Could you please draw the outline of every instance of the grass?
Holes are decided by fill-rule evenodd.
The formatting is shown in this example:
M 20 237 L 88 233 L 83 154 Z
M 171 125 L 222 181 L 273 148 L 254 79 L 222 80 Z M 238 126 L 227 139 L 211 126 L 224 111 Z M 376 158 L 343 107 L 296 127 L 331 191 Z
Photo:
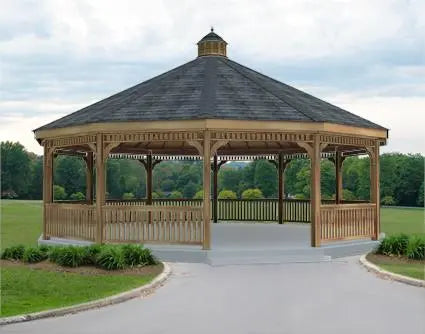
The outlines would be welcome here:
M 101 298 L 144 285 L 151 281 L 154 278 L 155 274 L 143 275 L 111 275 L 99 274 L 95 275 L 66 272 L 50 271 L 39 269 L 35 269 L 25 265 L 14 265 L 1 267 L 1 306 L 0 313 L 1 317 L 40 311 L 54 308 L 67 306 Z
M 23 244 L 29 246 L 36 246 L 37 240 L 41 233 L 42 219 L 42 205 L 41 201 L 11 200 L 1 200 L 1 249 L 18 244 Z M 424 215 L 424 210 L 420 208 L 381 208 L 381 230 L 389 235 L 398 233 L 415 234 L 425 234 Z
M 383 255 L 369 254 L 367 256 L 368 260 L 373 263 L 387 271 L 410 277 L 423 280 L 425 279 L 425 263 L 422 261 L 415 261 L 409 260 L 405 258 L 399 257 L 392 257 Z

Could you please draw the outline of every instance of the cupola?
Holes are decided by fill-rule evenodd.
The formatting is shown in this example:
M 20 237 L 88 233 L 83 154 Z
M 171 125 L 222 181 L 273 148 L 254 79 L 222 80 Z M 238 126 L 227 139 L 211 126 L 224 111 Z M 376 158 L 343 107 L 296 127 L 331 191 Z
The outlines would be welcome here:
M 198 57 L 205 56 L 221 56 L 226 57 L 226 52 L 227 42 L 223 40 L 220 36 L 215 33 L 213 27 L 211 27 L 211 31 L 205 36 L 197 43 L 198 47 Z

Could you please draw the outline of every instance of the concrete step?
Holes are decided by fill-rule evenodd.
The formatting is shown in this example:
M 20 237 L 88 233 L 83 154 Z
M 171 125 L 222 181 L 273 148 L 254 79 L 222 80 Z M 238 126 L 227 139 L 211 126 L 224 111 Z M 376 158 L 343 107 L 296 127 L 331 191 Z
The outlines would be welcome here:
M 238 265 L 266 264 L 300 263 L 323 262 L 327 262 L 331 260 L 331 257 L 318 254 L 302 255 L 296 255 L 280 254 L 264 256 L 265 255 L 242 255 L 237 257 L 233 256 L 217 256 L 212 254 L 208 256 L 208 264 L 215 266 Z

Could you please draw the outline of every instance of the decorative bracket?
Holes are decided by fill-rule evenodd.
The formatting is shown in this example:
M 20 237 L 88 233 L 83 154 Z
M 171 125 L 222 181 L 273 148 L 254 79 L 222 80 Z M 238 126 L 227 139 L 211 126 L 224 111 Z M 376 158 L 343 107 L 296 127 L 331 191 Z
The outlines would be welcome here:
M 187 144 L 196 148 L 200 156 L 203 156 L 203 150 L 202 141 L 192 140 L 187 140 L 186 142 Z

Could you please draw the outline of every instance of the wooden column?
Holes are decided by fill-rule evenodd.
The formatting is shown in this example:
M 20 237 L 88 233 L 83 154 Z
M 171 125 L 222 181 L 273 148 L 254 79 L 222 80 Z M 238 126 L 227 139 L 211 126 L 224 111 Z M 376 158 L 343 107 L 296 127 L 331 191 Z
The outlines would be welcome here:
M 47 220 L 48 218 L 46 212 L 46 205 L 52 203 L 53 199 L 53 149 L 48 147 L 45 144 L 44 148 L 43 165 L 43 239 L 46 240 L 50 238 L 47 232 Z
M 335 188 L 336 193 L 335 198 L 336 204 L 339 204 L 343 202 L 343 188 L 342 171 L 342 167 L 344 159 L 344 157 L 342 157 L 342 152 L 336 152 L 335 161 L 334 159 L 336 182 L 336 190 Z
M 215 153 L 213 163 L 213 222 L 216 223 L 218 222 L 218 171 L 219 171 L 217 155 Z
M 204 232 L 203 249 L 207 250 L 211 248 L 211 238 L 210 209 L 210 200 L 211 166 L 211 161 L 210 163 L 211 155 L 211 135 L 208 130 L 204 132 L 203 151 L 203 210 Z
M 380 169 L 379 158 L 380 146 L 379 141 L 376 141 L 372 154 L 370 154 L 371 171 L 370 175 L 371 185 L 371 202 L 376 204 L 374 223 L 374 232 L 372 238 L 373 240 L 377 240 L 379 236 L 380 230 Z
M 152 205 L 152 184 L 153 172 L 152 155 L 150 152 L 146 157 L 146 204 L 148 205 Z
M 105 204 L 106 195 L 105 184 L 105 176 L 104 151 L 103 138 L 102 134 L 97 134 L 96 147 L 96 214 L 97 224 L 96 239 L 96 243 L 102 243 L 103 239 L 103 213 L 102 208 Z
M 321 225 L 320 218 L 321 196 L 321 180 L 320 173 L 321 151 L 320 139 L 319 135 L 315 135 L 312 148 L 311 156 L 311 247 L 319 247 L 321 243 Z
M 93 202 L 93 163 L 94 161 L 93 156 L 93 152 L 87 152 L 87 156 L 85 157 L 86 167 L 86 202 L 90 204 L 94 203 Z

